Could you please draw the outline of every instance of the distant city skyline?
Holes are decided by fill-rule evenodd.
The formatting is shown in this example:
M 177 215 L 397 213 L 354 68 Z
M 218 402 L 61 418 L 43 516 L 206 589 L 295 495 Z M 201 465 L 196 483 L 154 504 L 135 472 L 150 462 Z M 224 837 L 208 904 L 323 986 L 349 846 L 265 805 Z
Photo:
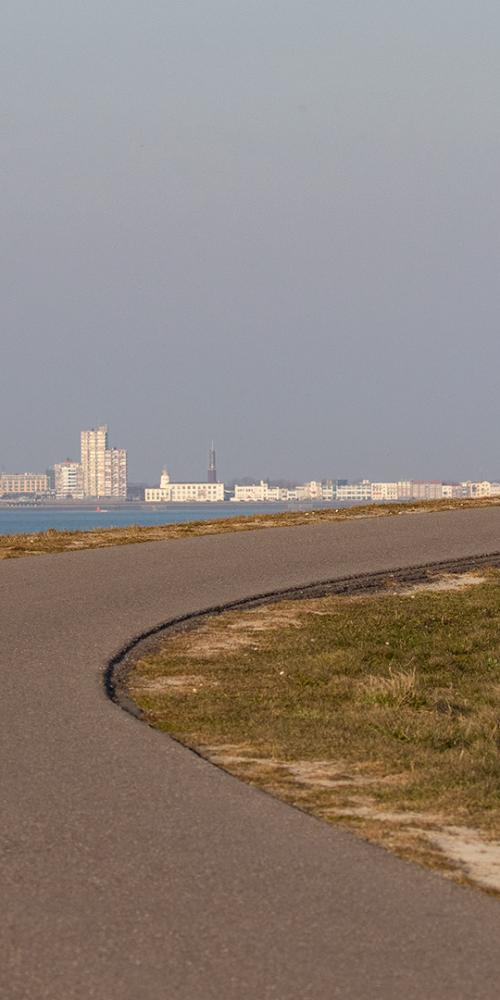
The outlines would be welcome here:
M 400 461 L 384 453 L 370 455 L 365 464 L 361 466 L 354 454 L 343 461 L 335 455 L 336 441 L 332 440 L 331 459 L 316 463 L 308 456 L 306 447 L 303 454 L 295 453 L 292 460 L 271 462 L 266 456 L 269 450 L 265 447 L 260 461 L 252 447 L 253 460 L 244 461 L 244 455 L 239 451 L 235 459 L 233 448 L 227 452 L 225 437 L 224 433 L 217 441 L 217 471 L 226 481 L 245 478 L 283 480 L 294 482 L 315 478 L 343 477 L 355 482 L 364 478 L 392 480 L 412 476 L 423 479 L 445 478 L 454 481 L 473 477 L 477 480 L 500 477 L 500 448 L 488 459 L 475 457 L 468 464 L 464 456 L 460 459 L 445 458 L 440 464 L 435 458 L 408 454 Z M 129 480 L 133 482 L 155 482 L 158 466 L 166 463 L 178 480 L 205 479 L 211 438 L 203 436 L 197 428 L 184 439 L 182 434 L 161 446 L 155 454 L 151 454 L 151 438 L 156 438 L 156 431 L 148 436 L 149 461 L 128 442 L 124 431 L 117 427 L 112 440 L 126 441 L 129 458 Z M 25 471 L 48 468 L 65 459 L 79 461 L 79 427 L 66 424 L 62 449 L 56 452 L 56 444 L 46 444 L 51 432 L 43 439 L 39 452 L 31 439 L 24 446 L 10 435 L 2 440 L 0 455 L 0 472 Z M 132 438 L 137 441 L 137 430 Z M 81 426 L 90 422 L 86 419 Z
M 159 484 L 129 491 L 126 474 L 127 460 L 126 450 L 107 449 L 107 428 L 101 427 L 82 433 L 82 464 L 66 461 L 56 465 L 45 473 L 0 474 L 0 500 L 2 504 L 22 505 L 25 499 L 34 503 L 49 504 L 55 500 L 73 501 L 76 505 L 104 499 L 115 502 L 144 501 L 156 510 L 172 504 L 209 504 L 227 501 L 246 504 L 312 502 L 316 504 L 441 500 L 490 498 L 500 496 L 500 481 L 476 481 L 448 482 L 440 480 L 361 481 L 353 482 L 343 479 L 313 480 L 300 484 L 274 484 L 267 481 L 226 484 L 212 479 L 212 464 L 207 478 L 198 482 L 181 482 L 172 480 L 167 469 L 163 467 Z M 110 471 L 117 456 L 121 459 L 113 475 Z
M 458 474 L 447 474 L 449 469 L 435 469 L 434 474 L 429 472 L 424 463 L 416 471 L 409 458 L 405 462 L 403 468 L 395 468 L 395 464 L 387 460 L 378 466 L 373 456 L 368 466 L 374 470 L 370 476 L 366 468 L 350 474 L 334 460 L 327 470 L 312 468 L 312 463 L 296 461 L 298 465 L 304 464 L 310 471 L 310 476 L 287 474 L 275 469 L 266 468 L 262 461 L 256 471 L 242 469 L 228 472 L 223 450 L 213 438 L 205 446 L 200 433 L 196 442 L 196 455 L 190 455 L 181 449 L 181 459 L 176 465 L 165 453 L 153 457 L 151 473 L 145 477 L 134 475 L 133 470 L 144 467 L 140 456 L 133 454 L 127 446 L 127 477 L 129 483 L 145 483 L 152 486 L 158 479 L 158 468 L 166 466 L 172 471 L 172 478 L 179 482 L 214 482 L 217 475 L 219 481 L 232 482 L 270 480 L 277 482 L 295 483 L 312 480 L 340 479 L 344 478 L 350 482 L 359 482 L 365 479 L 390 482 L 409 479 L 450 482 L 495 480 L 500 479 L 500 457 L 496 465 L 493 461 L 490 467 L 481 465 L 480 474 L 468 475 L 470 469 L 460 470 Z M 71 433 L 70 445 L 64 453 L 51 462 L 42 462 L 39 455 L 29 467 L 15 461 L 9 465 L 5 460 L 5 451 L 0 457 L 0 474 L 39 471 L 52 468 L 63 461 L 77 462 L 81 460 L 81 430 L 75 428 Z M 95 428 L 105 427 L 108 442 L 108 423 L 96 423 Z M 113 429 L 113 440 L 124 440 L 121 433 L 116 434 Z M 393 474 L 385 475 L 381 474 L 387 467 Z M 45 444 L 45 454 L 51 453 Z M 355 463 L 346 463 L 352 468 Z M 112 449 L 117 452 L 124 449 Z
M 203 451 L 202 443 L 198 442 L 197 451 L 201 457 L 200 461 L 184 453 L 178 467 L 185 472 L 178 473 L 172 461 L 157 455 L 151 474 L 146 478 L 135 477 L 129 470 L 141 465 L 140 456 L 131 456 L 129 449 L 110 448 L 108 424 L 96 424 L 95 429 L 101 432 L 102 473 L 104 477 L 104 450 L 109 448 L 108 467 L 108 478 L 119 461 L 126 464 L 125 475 L 129 483 L 145 483 L 152 486 L 159 478 L 158 468 L 167 466 L 172 472 L 172 480 L 178 482 L 255 482 L 266 481 L 296 483 L 313 480 L 344 479 L 349 482 L 376 481 L 392 482 L 410 479 L 441 482 L 494 481 L 500 478 L 500 460 L 497 464 L 498 471 L 493 468 L 482 470 L 483 474 L 478 476 L 462 475 L 443 475 L 443 470 L 438 470 L 437 474 L 415 474 L 408 459 L 403 470 L 396 469 L 395 474 L 384 477 L 376 473 L 370 476 L 363 469 L 361 473 L 349 475 L 346 469 L 339 469 L 338 462 L 325 471 L 315 469 L 310 477 L 281 474 L 275 470 L 240 471 L 218 476 L 218 468 L 225 468 L 223 451 L 221 463 L 219 459 L 220 450 L 212 439 Z M 18 461 L 9 465 L 0 457 L 0 474 L 28 473 L 37 474 L 67 461 L 74 465 L 81 462 L 82 443 L 79 439 L 83 433 L 94 433 L 75 430 L 72 447 L 68 448 L 63 459 L 60 454 L 53 462 L 36 461 L 25 467 Z M 122 441 L 122 435 L 114 435 L 113 440 L 118 437 Z
M 319 502 L 382 501 L 486 497 L 500 495 L 500 483 L 494 478 L 450 480 L 443 477 L 422 479 L 411 477 L 388 480 L 364 478 L 353 481 L 346 477 L 331 476 L 317 476 L 305 482 L 286 482 L 262 476 L 260 480 L 242 477 L 227 481 L 217 476 L 217 460 L 215 444 L 212 440 L 208 449 L 206 476 L 181 480 L 171 475 L 165 464 L 156 483 L 145 483 L 143 488 L 137 489 L 138 484 L 128 483 L 128 449 L 110 446 L 108 424 L 80 430 L 80 462 L 68 459 L 55 463 L 44 472 L 37 470 L 0 472 L 0 497 L 4 500 L 10 496 L 24 496 L 81 501 L 104 498 L 124 501 L 132 497 L 152 504 L 202 502 L 222 502 L 227 499 L 237 502 L 277 502 L 312 501 Z M 135 485 L 130 494 L 128 488 Z

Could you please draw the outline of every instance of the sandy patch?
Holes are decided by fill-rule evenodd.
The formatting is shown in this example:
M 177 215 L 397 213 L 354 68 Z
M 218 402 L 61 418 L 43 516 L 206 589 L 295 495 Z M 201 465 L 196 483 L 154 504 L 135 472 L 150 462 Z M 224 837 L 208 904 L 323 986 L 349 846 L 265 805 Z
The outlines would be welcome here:
M 236 765 L 253 765 L 253 770 L 272 768 L 276 771 L 291 777 L 301 784 L 312 787 L 323 788 L 330 788 L 377 785 L 393 783 L 402 780 L 398 774 L 381 777 L 351 771 L 345 762 L 334 762 L 330 760 L 309 760 L 287 761 L 259 756 L 252 756 L 252 748 L 227 745 L 213 747 L 207 746 L 202 749 L 212 761 L 223 766 Z
M 440 816 L 431 814 L 407 811 L 391 811 L 381 810 L 371 805 L 366 804 L 329 810 L 329 814 L 338 818 L 351 817 L 364 819 L 392 825 L 396 827 L 403 826 L 417 838 L 423 838 L 437 849 L 472 881 L 487 888 L 500 892 L 500 842 L 488 840 L 477 830 L 467 827 L 446 824 Z
M 478 831 L 467 827 L 449 826 L 440 831 L 436 831 L 427 833 L 428 839 L 440 849 L 446 856 L 454 861 L 474 881 L 490 889 L 500 891 L 500 842 L 486 841 Z
M 209 682 L 204 676 L 188 675 L 175 675 L 173 676 L 163 676 L 152 678 L 141 677 L 140 682 L 140 687 L 141 693 L 148 694 L 155 694 L 168 693 L 172 691 L 183 691 L 196 692 L 199 688 L 206 687 L 215 682 Z
M 432 579 L 425 582 L 418 583 L 409 587 L 403 587 L 399 592 L 403 594 L 411 594 L 424 591 L 431 592 L 454 591 L 460 591 L 468 587 L 480 585 L 487 582 L 485 577 L 471 572 L 466 572 L 459 574 L 446 574 Z
M 186 638 L 185 643 L 175 652 L 180 656 L 201 659 L 212 659 L 218 656 L 249 648 L 256 649 L 262 636 L 269 631 L 287 627 L 300 627 L 301 623 L 299 609 L 279 609 L 271 606 L 243 612 L 233 619 L 227 618 L 222 622 L 215 619 L 191 632 Z

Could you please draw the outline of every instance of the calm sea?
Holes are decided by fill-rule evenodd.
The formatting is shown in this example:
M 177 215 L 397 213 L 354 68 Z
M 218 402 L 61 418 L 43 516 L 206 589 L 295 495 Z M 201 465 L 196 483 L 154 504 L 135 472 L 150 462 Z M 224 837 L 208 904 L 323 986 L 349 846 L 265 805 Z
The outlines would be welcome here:
M 174 505 L 166 509 L 146 509 L 132 505 L 128 508 L 104 510 L 84 509 L 72 507 L 52 509 L 47 507 L 33 508 L 0 508 L 0 534 L 34 533 L 50 529 L 78 531 L 102 527 L 121 527 L 133 524 L 142 525 L 157 525 L 202 520 L 211 520 L 239 516 L 301 509 L 299 505 L 263 504 L 228 503 L 221 504 L 191 504 Z M 311 509 L 309 504 L 306 509 Z

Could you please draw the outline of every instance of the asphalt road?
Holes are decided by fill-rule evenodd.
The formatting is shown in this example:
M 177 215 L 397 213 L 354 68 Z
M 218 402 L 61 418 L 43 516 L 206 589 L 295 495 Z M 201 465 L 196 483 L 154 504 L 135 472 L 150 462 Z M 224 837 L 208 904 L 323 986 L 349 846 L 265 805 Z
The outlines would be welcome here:
M 481 893 L 459 887 L 302 814 L 237 781 L 122 711 L 105 698 L 101 674 L 110 657 L 132 637 L 171 617 L 266 591 L 365 572 L 500 551 L 500 508 L 353 521 L 329 525 L 234 534 L 0 562 L 1 764 L 1 951 L 0 996 L 9 1000 L 274 1000 L 453 1000 L 497 1000 L 500 993 L 500 902 Z

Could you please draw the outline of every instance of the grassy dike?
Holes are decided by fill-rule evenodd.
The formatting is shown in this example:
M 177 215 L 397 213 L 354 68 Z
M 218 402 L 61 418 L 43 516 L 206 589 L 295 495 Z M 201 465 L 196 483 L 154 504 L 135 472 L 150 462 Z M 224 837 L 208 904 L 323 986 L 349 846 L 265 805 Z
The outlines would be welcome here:
M 84 532 L 50 530 L 38 533 L 10 535 L 0 535 L 0 560 L 26 556 L 101 548 L 147 542 L 277 527 L 288 527 L 308 524 L 327 523 L 362 517 L 383 517 L 422 512 L 433 512 L 474 507 L 500 506 L 500 498 L 477 500 L 462 500 L 426 501 L 407 503 L 373 504 L 339 509 L 331 508 L 231 518 L 209 521 L 200 521 L 154 526 L 143 526 L 133 525 L 126 527 L 95 529 Z
M 490 569 L 475 573 L 429 578 L 425 584 L 406 588 L 392 584 L 376 594 L 291 601 L 214 616 L 190 631 L 171 634 L 154 653 L 137 663 L 128 678 L 129 692 L 152 725 L 170 733 L 237 776 L 331 823 L 339 823 L 407 858 L 435 868 L 454 879 L 500 893 L 500 570 Z

